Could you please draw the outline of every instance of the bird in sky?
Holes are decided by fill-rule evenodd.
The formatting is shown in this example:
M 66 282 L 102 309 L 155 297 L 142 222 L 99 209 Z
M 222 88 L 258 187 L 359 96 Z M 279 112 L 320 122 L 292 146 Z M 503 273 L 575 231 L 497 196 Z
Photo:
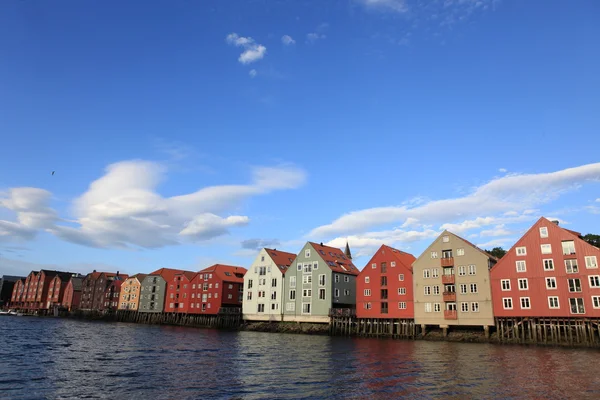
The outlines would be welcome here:
M 55 171 L 52 171 L 51 175 L 53 176 L 55 173 Z

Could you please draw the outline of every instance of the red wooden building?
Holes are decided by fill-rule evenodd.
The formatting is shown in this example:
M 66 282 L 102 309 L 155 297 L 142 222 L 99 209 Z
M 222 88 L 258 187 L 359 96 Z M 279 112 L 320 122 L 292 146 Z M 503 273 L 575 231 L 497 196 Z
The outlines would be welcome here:
M 116 311 L 118 308 L 121 290 L 121 287 L 125 279 L 129 277 L 126 275 L 116 275 L 110 283 L 105 290 L 104 295 L 104 301 L 100 308 L 101 311 L 107 310 L 110 311 Z
M 170 282 L 167 282 L 167 287 L 164 311 L 169 312 L 186 313 L 190 312 L 193 291 L 192 290 L 192 282 L 198 273 L 196 272 L 184 271 L 173 276 Z
M 356 312 L 358 318 L 386 318 L 409 319 L 414 318 L 413 294 L 412 263 L 416 260 L 413 255 L 388 246 L 382 245 L 363 269 L 357 278 L 357 287 Z
M 10 306 L 12 308 L 17 308 L 21 309 L 23 305 L 24 299 L 24 294 L 26 278 L 22 278 L 17 281 L 13 287 L 13 292 L 12 290 Z
M 217 315 L 221 309 L 234 308 L 239 308 L 241 313 L 243 293 L 243 278 L 247 270 L 242 267 L 231 266 L 219 264 L 216 264 L 201 271 L 192 279 L 191 296 L 191 302 L 189 308 L 189 313 L 196 314 Z
M 82 283 L 82 290 L 80 308 L 84 310 L 103 310 L 105 301 L 105 292 L 114 279 L 119 276 L 119 272 L 114 273 L 108 272 L 98 272 L 95 270 L 91 273 L 87 274 Z M 128 276 L 124 276 L 125 279 Z
M 52 305 L 55 294 L 58 293 L 57 299 L 61 301 L 61 296 L 64 289 L 61 282 L 66 281 L 74 274 L 67 272 L 44 270 L 38 271 L 31 271 L 23 284 L 15 285 L 17 292 L 13 289 L 15 300 L 15 307 L 30 312 L 40 312 L 45 313 Z M 60 277 L 60 281 L 53 279 L 58 276 Z M 52 291 L 50 289 L 52 283 Z
M 591 317 L 596 318 L 600 317 L 600 271 L 598 264 L 600 257 L 600 250 L 581 239 L 579 233 L 560 227 L 557 222 L 553 222 L 541 217 L 491 270 L 491 278 L 493 305 L 495 317 Z
M 67 286 L 69 282 L 76 274 L 57 272 L 55 276 L 51 279 L 48 290 L 47 302 L 48 308 L 55 306 L 63 306 L 64 300 L 64 294 Z
M 74 310 L 79 308 L 81 300 L 82 286 L 83 277 L 72 277 L 67 284 L 64 293 L 62 305 L 70 311 Z

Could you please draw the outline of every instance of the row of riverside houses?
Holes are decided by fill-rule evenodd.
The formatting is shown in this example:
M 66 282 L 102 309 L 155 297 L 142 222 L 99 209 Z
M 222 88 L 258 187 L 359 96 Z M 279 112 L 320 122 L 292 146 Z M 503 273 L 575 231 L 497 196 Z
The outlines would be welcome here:
M 345 251 L 308 241 L 298 254 L 265 248 L 260 251 L 247 272 L 245 268 L 217 264 L 198 272 L 162 268 L 149 274 L 124 275 L 94 271 L 83 278 L 71 274 L 54 271 L 35 271 L 16 283 L 13 289 L 12 306 L 31 311 L 46 310 L 53 305 L 99 311 L 127 311 L 215 315 L 224 309 L 241 307 L 243 319 L 249 321 L 285 321 L 327 323 L 337 311 L 348 310 L 359 319 L 398 319 L 409 320 L 425 329 L 429 327 L 449 328 L 454 326 L 481 327 L 487 332 L 502 319 L 529 318 L 558 318 L 574 321 L 600 319 L 600 275 L 598 264 L 600 249 L 584 241 L 579 233 L 560 227 L 557 222 L 541 217 L 500 261 L 466 240 L 448 231 L 443 231 L 418 258 L 383 244 L 360 272 L 353 263 L 348 244 Z M 77 287 L 80 291 L 78 302 Z

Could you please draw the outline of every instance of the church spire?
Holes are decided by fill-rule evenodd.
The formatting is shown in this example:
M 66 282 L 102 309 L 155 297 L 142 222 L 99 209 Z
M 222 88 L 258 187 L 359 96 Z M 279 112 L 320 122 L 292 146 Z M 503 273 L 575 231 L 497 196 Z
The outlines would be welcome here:
M 351 260 L 352 258 L 351 252 L 349 247 L 348 240 L 346 243 L 345 254 L 347 258 Z

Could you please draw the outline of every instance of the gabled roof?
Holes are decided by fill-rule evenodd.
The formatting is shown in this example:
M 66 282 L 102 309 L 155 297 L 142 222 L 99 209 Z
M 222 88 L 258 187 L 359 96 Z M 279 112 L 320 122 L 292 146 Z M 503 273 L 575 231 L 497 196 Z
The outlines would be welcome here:
M 47 277 L 51 277 L 53 278 L 57 276 L 64 282 L 68 282 L 68 281 L 72 276 L 76 275 L 75 273 L 59 271 L 45 270 L 40 270 L 40 272 L 44 272 L 45 276 Z
M 25 279 L 25 278 L 18 276 L 3 275 L 1 278 L 3 281 L 8 282 L 15 282 L 21 279 Z
M 133 275 L 126 279 L 134 278 L 136 279 L 141 283 L 148 274 L 140 273 L 136 273 L 138 274 Z
M 183 272 L 175 274 L 173 276 L 172 280 L 173 280 L 178 276 L 185 276 L 188 281 L 190 281 L 199 273 L 197 272 L 187 271 L 183 271 Z
M 295 259 L 296 258 L 296 254 L 280 251 L 275 249 L 263 248 L 282 272 L 286 272 Z
M 412 271 L 412 263 L 416 260 L 415 256 L 411 254 L 394 248 L 386 245 L 382 245 L 381 248 L 388 250 L 393 257 L 406 268 Z
M 70 281 L 72 282 L 73 290 L 76 291 L 81 291 L 83 278 L 79 277 L 71 277 Z
M 176 274 L 179 274 L 185 272 L 182 270 L 165 268 L 161 268 L 149 274 L 154 276 L 157 275 L 161 276 L 164 280 L 168 282 L 171 281 Z
M 220 264 L 216 264 L 201 271 L 197 274 L 210 273 L 216 274 L 219 279 L 226 282 L 243 283 L 243 277 L 247 271 L 244 267 L 233 266 Z
M 335 272 L 353 275 L 358 275 L 360 271 L 358 269 L 345 255 L 340 249 L 311 242 L 309 243 L 312 247 L 327 264 L 330 269 Z

